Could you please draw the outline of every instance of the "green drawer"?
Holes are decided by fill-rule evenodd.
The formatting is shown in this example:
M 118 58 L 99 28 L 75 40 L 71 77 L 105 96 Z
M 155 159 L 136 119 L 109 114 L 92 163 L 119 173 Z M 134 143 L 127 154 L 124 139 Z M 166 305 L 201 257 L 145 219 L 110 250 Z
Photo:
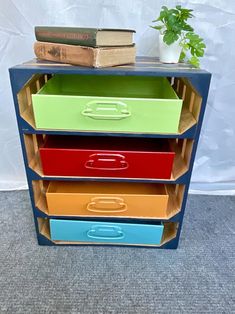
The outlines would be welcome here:
M 182 100 L 180 100 L 166 78 L 156 77 L 130 76 L 101 76 L 97 75 L 93 76 L 83 75 L 55 75 L 44 85 L 38 93 L 32 95 L 32 99 L 36 128 L 41 129 L 56 129 L 65 130 L 121 132 L 146 133 L 177 133 L 182 106 Z

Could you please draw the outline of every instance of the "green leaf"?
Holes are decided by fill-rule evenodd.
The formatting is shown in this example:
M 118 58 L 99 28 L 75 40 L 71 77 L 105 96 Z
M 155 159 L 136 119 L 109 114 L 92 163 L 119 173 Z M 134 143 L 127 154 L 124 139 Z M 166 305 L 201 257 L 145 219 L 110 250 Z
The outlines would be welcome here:
M 173 15 L 171 15 L 171 17 L 170 15 L 166 24 L 167 25 L 167 29 L 171 30 L 180 29 L 177 19 L 177 17 Z
M 182 23 L 181 26 L 182 30 L 191 32 L 195 30 L 189 25 L 185 23 Z
M 196 67 L 197 68 L 201 67 L 200 66 L 200 63 L 198 58 L 196 56 L 192 56 L 189 60 L 189 63 Z
M 204 43 L 202 38 L 200 38 L 200 36 L 196 34 L 191 32 L 192 33 L 187 33 L 185 37 L 187 41 L 187 43 L 189 47 L 190 52 L 192 56 L 201 57 L 203 57 L 204 53 L 204 51 L 206 47 Z
M 167 11 L 170 13 L 168 14 L 172 16 L 175 15 L 177 16 L 178 14 L 178 10 L 174 9 L 171 9 Z
M 181 42 L 181 46 L 184 51 L 190 50 L 189 49 L 189 45 L 187 43 L 183 42 Z
M 157 30 L 161 30 L 164 26 L 149 26 L 152 28 Z
M 182 20 L 186 20 L 193 17 L 193 15 L 194 14 L 190 13 L 194 11 L 190 9 L 180 8 L 179 7 L 180 15 Z
M 183 49 L 180 56 L 180 61 L 183 62 L 184 61 L 186 57 L 186 54 Z
M 173 43 L 178 40 L 179 36 L 179 35 L 172 31 L 170 31 L 166 30 L 164 35 L 163 40 L 167 45 L 171 45 Z
M 164 19 L 167 15 L 168 14 L 164 11 L 163 10 L 160 14 L 159 19 L 158 17 L 158 21 L 164 21 Z

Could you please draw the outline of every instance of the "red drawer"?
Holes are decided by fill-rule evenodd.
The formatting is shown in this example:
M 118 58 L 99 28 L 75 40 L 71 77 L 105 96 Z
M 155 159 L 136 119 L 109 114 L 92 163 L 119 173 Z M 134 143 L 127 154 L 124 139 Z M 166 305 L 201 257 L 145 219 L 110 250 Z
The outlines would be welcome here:
M 149 178 L 170 179 L 175 153 L 171 151 L 167 141 L 162 139 L 145 139 L 109 137 L 88 137 L 66 136 L 48 136 L 44 145 L 39 149 L 40 153 L 42 166 L 44 175 L 53 176 L 75 176 L 98 177 L 142 178 Z

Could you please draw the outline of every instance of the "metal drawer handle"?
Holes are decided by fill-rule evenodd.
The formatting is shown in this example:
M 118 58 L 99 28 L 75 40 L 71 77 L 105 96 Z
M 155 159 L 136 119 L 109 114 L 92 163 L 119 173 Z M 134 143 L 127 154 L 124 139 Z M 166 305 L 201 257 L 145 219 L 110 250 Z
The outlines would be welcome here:
M 93 119 L 108 120 L 117 120 L 124 119 L 132 115 L 128 108 L 127 104 L 117 101 L 100 101 L 96 100 L 88 103 L 87 103 L 85 108 L 81 113 L 83 116 L 88 117 Z
M 107 154 L 97 153 L 89 156 L 89 160 L 86 161 L 84 166 L 88 169 L 99 170 L 124 170 L 128 168 L 129 166 L 128 162 L 125 160 L 125 156 L 124 156 L 120 154 Z
M 87 236 L 92 239 L 105 240 L 116 240 L 123 239 L 124 237 L 124 233 L 120 227 L 116 226 L 99 225 L 95 225 L 91 227 L 91 229 L 87 232 Z
M 127 205 L 122 198 L 116 197 L 96 197 L 91 199 L 91 203 L 90 201 L 87 205 L 87 210 L 91 212 L 104 213 L 116 213 L 125 212 L 127 209 Z

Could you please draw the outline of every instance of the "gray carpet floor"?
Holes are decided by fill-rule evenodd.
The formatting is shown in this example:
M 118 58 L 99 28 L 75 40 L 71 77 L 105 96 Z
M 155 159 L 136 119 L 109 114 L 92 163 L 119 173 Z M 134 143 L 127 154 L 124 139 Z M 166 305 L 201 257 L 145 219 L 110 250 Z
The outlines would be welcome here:
M 43 247 L 37 245 L 29 199 L 27 191 L 0 192 L 0 313 L 34 313 L 138 313 L 142 314 L 161 313 L 235 313 L 235 198 L 227 196 L 202 196 L 194 195 L 189 197 L 180 244 L 178 250 L 159 250 L 140 248 L 116 247 Z

